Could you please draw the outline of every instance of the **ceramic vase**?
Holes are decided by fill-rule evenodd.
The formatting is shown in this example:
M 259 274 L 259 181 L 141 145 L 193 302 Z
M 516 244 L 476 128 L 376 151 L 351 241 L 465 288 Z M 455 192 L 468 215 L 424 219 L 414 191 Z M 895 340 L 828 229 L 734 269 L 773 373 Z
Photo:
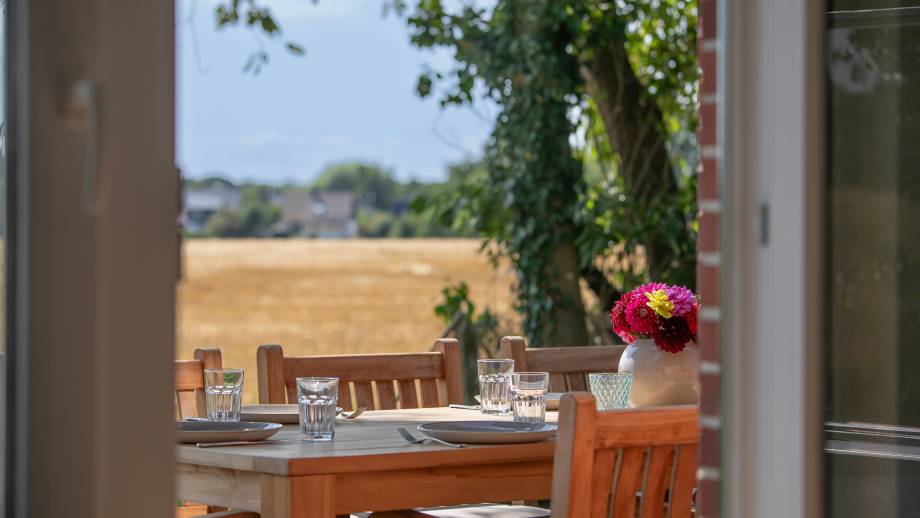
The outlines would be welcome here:
M 698 346 L 693 342 L 689 343 L 681 352 L 673 353 L 662 350 L 650 339 L 637 339 L 624 350 L 619 362 L 618 371 L 632 373 L 633 377 L 629 405 L 633 408 L 639 407 L 695 404 L 699 402 L 700 385 L 699 380 L 699 369 L 700 359 Z

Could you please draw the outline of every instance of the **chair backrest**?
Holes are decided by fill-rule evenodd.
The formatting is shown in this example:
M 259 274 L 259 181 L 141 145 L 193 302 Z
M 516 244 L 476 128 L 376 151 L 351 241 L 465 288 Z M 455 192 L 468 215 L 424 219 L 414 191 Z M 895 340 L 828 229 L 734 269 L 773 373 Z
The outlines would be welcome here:
M 582 346 L 562 347 L 528 348 L 525 338 L 517 336 L 506 336 L 501 339 L 501 357 L 515 360 L 514 370 L 520 372 L 550 372 L 549 392 L 588 391 L 587 374 L 595 372 L 617 372 L 620 357 L 627 346 L 614 345 L 608 346 Z
M 263 345 L 258 348 L 259 397 L 260 403 L 296 403 L 296 378 L 312 376 L 339 378 L 339 406 L 348 409 L 363 407 L 370 409 L 419 408 L 446 406 L 450 403 L 463 403 L 459 342 L 453 338 L 436 340 L 431 352 L 412 353 L 285 357 L 281 345 Z
M 208 368 L 221 369 L 222 365 L 221 350 L 214 348 L 200 348 L 195 350 L 193 360 L 175 360 L 175 380 L 176 416 L 178 420 L 187 417 L 203 417 L 207 414 L 204 391 L 204 369 Z
M 653 407 L 627 410 L 596 411 L 594 396 L 587 393 L 578 392 L 562 395 L 553 476 L 552 499 L 552 518 L 591 518 L 598 517 L 621 518 L 691 518 L 698 460 L 699 426 L 698 406 Z

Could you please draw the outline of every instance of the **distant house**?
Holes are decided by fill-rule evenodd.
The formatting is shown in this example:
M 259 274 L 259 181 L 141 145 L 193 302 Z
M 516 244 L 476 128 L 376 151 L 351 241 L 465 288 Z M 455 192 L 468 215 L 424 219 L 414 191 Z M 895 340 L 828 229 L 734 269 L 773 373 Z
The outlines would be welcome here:
M 204 231 L 210 218 L 221 209 L 235 210 L 240 207 L 241 195 L 238 188 L 220 183 L 216 183 L 203 188 L 183 188 L 183 204 L 181 216 L 181 222 L 184 229 L 190 232 L 200 232 Z
M 329 192 L 288 192 L 279 196 L 278 202 L 282 210 L 281 220 L 278 224 L 278 235 L 326 238 L 349 238 L 358 236 L 358 226 L 355 218 L 356 202 L 354 195 L 349 192 L 327 191 Z

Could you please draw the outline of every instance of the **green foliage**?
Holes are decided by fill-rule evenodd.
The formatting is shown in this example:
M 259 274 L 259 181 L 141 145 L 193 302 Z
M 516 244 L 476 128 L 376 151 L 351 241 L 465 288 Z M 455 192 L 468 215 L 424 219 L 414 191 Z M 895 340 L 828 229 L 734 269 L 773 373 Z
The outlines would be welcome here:
M 255 0 L 228 0 L 218 4 L 215 10 L 217 28 L 242 25 L 275 40 L 282 35 L 281 27 L 268 7 Z M 261 67 L 269 63 L 269 53 L 261 48 L 249 55 L 243 71 L 257 74 L 261 71 Z M 291 41 L 284 41 L 283 46 L 291 55 L 300 56 L 305 55 L 305 49 L 298 43 Z M 311 0 L 315 4 L 319 0 Z
M 497 246 L 488 249 L 511 260 L 518 273 L 518 302 L 528 336 L 536 342 L 551 328 L 554 305 L 563 303 L 551 282 L 552 252 L 568 240 L 577 244 L 583 274 L 592 278 L 591 286 L 602 299 L 614 288 L 623 290 L 648 279 L 649 266 L 638 252 L 653 243 L 659 256 L 652 265 L 658 280 L 693 284 L 695 245 L 695 111 L 698 74 L 695 49 L 696 4 L 689 0 L 550 1 L 498 0 L 488 8 L 471 3 L 450 4 L 437 0 L 418 0 L 412 9 L 403 0 L 394 0 L 394 8 L 406 15 L 413 43 L 422 48 L 444 47 L 453 51 L 456 60 L 449 70 L 425 70 L 417 82 L 417 92 L 421 97 L 438 96 L 442 105 L 476 103 L 478 94 L 489 98 L 500 107 L 480 174 L 470 174 L 450 190 L 417 200 L 416 209 L 432 212 L 442 224 L 480 233 Z M 633 108 L 616 104 L 623 91 L 602 92 L 599 100 L 588 95 L 584 70 L 598 54 L 622 47 L 642 90 L 638 100 L 658 110 L 662 122 L 638 130 L 656 132 L 667 144 L 677 189 L 643 187 L 652 193 L 638 197 L 620 172 L 622 152 L 611 139 L 611 130 L 599 116 L 597 102 L 616 111 Z
M 571 94 L 580 88 L 577 59 L 565 51 L 568 28 L 557 22 L 562 3 L 543 0 L 526 2 L 499 1 L 490 12 L 467 4 L 451 13 L 439 0 L 422 0 L 407 19 L 413 44 L 422 47 L 450 47 L 455 53 L 456 66 L 447 74 L 430 72 L 422 76 L 418 89 L 420 94 L 433 94 L 433 82 L 448 83 L 440 93 L 441 105 L 474 103 L 477 84 L 501 108 L 484 156 L 485 175 L 472 175 L 453 192 L 441 194 L 439 216 L 443 223 L 466 226 L 485 236 L 494 253 L 510 257 L 517 273 L 517 302 L 523 315 L 525 332 L 537 344 L 553 329 L 553 314 L 558 304 L 568 304 L 554 286 L 554 254 L 563 242 L 571 242 L 578 232 L 575 226 L 579 192 L 584 189 L 581 164 L 575 158 L 568 142 L 577 125 L 570 115 L 577 108 L 579 99 Z
M 435 314 L 442 319 L 448 328 L 441 336 L 457 338 L 462 348 L 462 367 L 467 402 L 472 399 L 472 395 L 478 393 L 478 381 L 476 360 L 481 357 L 495 357 L 497 345 L 504 334 L 501 320 L 487 308 L 477 313 L 477 308 L 470 298 L 469 287 L 465 282 L 442 288 L 442 300 L 434 309 Z

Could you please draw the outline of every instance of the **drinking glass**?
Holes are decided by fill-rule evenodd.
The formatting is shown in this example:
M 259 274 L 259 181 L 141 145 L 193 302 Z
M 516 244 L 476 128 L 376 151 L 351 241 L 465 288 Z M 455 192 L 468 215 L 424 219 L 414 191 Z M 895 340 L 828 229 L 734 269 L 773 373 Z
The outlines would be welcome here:
M 315 441 L 333 441 L 338 393 L 339 379 L 334 377 L 302 377 L 297 379 L 299 419 L 302 440 Z
M 590 391 L 595 395 L 597 410 L 623 409 L 629 407 L 628 403 L 630 395 L 632 383 L 632 373 L 591 373 L 588 375 Z
M 243 389 L 244 375 L 244 369 L 205 369 L 204 371 L 207 417 L 211 421 L 239 421 Z
M 518 422 L 534 423 L 541 424 L 545 422 L 546 395 L 549 379 L 549 372 L 513 372 L 511 376 L 512 383 L 511 390 L 513 413 L 513 421 Z
M 511 379 L 514 363 L 513 359 L 480 359 L 477 363 L 480 389 L 481 412 L 485 414 L 500 415 L 506 415 L 510 414 L 511 403 L 510 399 Z

